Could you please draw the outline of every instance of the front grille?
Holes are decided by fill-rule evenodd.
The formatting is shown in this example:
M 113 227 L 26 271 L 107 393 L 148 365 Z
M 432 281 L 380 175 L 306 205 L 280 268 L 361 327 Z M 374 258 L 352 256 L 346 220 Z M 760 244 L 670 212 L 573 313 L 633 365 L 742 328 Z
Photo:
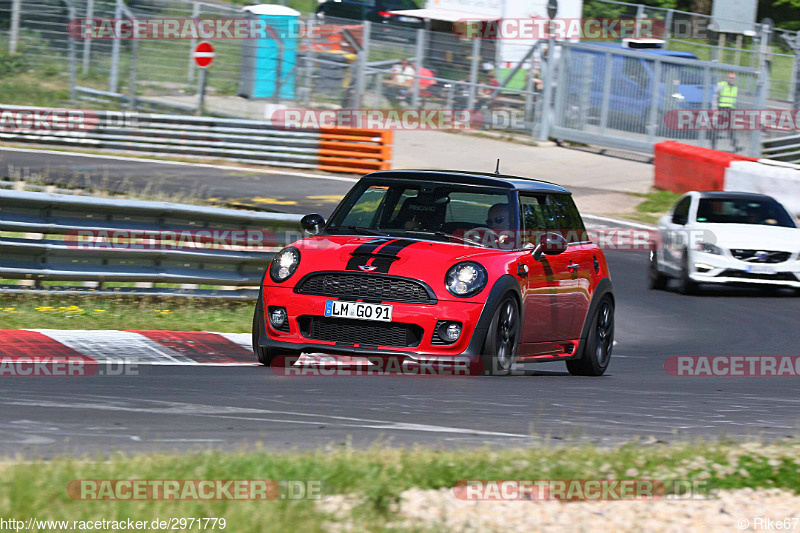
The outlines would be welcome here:
M 716 277 L 726 277 L 746 279 L 768 280 L 777 281 L 798 281 L 798 278 L 790 272 L 781 272 L 774 274 L 754 273 L 750 273 L 739 270 L 731 269 L 726 269 Z
M 419 345 L 423 334 L 422 328 L 418 325 L 398 323 L 387 323 L 335 318 L 303 316 L 298 319 L 302 336 L 310 339 L 335 342 L 345 344 L 355 344 L 373 346 L 402 347 L 414 347 Z
M 351 299 L 358 299 L 428 304 L 436 302 L 432 294 L 422 282 L 394 276 L 338 272 L 328 272 L 308 275 L 299 282 L 295 289 L 295 293 L 337 297 Z
M 752 263 L 768 263 L 772 264 L 781 263 L 789 260 L 791 256 L 791 252 L 779 251 L 768 251 L 741 249 L 732 249 L 731 252 L 733 256 L 737 259 Z

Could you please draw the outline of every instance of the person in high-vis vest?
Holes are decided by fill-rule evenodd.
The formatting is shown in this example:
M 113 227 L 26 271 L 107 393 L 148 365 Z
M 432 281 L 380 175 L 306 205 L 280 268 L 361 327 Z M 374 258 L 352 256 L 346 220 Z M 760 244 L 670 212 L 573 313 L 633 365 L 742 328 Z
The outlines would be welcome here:
M 730 111 L 736 108 L 738 95 L 738 86 L 736 86 L 736 74 L 730 71 L 726 80 L 720 81 L 717 85 L 715 92 L 715 102 L 718 113 L 724 113 L 729 116 L 721 117 L 719 122 L 727 125 L 727 128 L 720 130 L 714 129 L 711 136 L 712 148 L 715 149 L 717 140 L 721 137 L 723 131 L 727 131 L 727 135 L 732 141 L 734 152 L 738 152 L 739 149 L 735 134 L 731 128 Z

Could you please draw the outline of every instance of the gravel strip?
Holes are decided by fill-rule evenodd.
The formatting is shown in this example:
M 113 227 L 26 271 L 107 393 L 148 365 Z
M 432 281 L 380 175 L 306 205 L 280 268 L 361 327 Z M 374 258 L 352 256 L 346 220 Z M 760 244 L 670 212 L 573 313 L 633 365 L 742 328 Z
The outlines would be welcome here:
M 431 490 L 412 489 L 403 492 L 391 526 L 402 528 L 459 532 L 530 531 L 555 532 L 675 532 L 727 532 L 740 531 L 787 530 L 785 526 L 768 525 L 764 520 L 768 519 L 774 521 L 787 519 L 788 531 L 800 531 L 800 521 L 795 522 L 792 518 L 800 518 L 800 495 L 775 489 L 746 489 L 717 492 L 708 500 L 597 501 L 564 502 L 554 501 L 465 501 L 456 499 L 451 489 Z M 348 517 L 355 504 L 352 499 L 342 496 L 335 496 L 320 502 L 321 510 L 332 513 L 340 522 L 328 525 L 330 530 L 348 531 L 354 524 Z

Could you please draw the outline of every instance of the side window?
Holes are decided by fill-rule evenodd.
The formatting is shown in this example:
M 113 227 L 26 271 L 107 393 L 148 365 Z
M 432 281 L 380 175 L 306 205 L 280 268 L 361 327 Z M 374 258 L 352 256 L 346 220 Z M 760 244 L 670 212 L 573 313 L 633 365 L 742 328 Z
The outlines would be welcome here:
M 680 225 L 684 225 L 688 223 L 689 211 L 691 203 L 691 197 L 687 196 L 678 202 L 674 209 L 672 219 L 672 223 Z
M 568 243 L 575 243 L 584 242 L 588 240 L 583 222 L 579 212 L 570 195 L 559 195 L 556 194 L 548 196 L 560 231 Z
M 549 216 L 551 209 L 546 203 L 546 197 L 542 195 L 529 195 L 521 194 L 519 198 L 520 202 L 520 217 L 523 234 L 522 245 L 537 245 L 539 235 L 552 228 L 554 220 Z

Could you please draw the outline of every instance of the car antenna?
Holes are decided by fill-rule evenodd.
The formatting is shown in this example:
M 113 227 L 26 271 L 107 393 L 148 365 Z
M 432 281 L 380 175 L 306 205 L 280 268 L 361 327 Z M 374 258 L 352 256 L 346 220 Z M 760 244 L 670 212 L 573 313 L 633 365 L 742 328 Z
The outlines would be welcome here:
M 501 174 L 499 172 L 500 161 L 500 158 L 497 159 L 495 174 L 497 175 Z

